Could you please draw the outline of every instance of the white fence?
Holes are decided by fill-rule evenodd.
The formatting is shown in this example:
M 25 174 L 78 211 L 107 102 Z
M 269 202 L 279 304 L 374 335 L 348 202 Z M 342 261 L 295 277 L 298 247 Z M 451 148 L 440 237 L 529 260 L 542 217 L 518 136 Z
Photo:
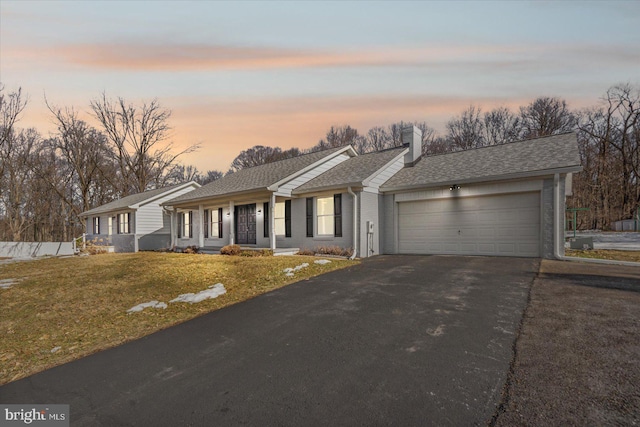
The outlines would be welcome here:
M 73 255 L 74 253 L 73 242 L 0 242 L 0 257 L 19 258 L 25 258 L 45 256 L 54 256 Z

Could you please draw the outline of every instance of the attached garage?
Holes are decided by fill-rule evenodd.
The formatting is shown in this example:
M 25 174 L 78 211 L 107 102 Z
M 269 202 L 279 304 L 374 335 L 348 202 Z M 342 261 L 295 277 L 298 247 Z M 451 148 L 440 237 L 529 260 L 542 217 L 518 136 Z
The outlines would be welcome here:
M 541 195 L 539 191 L 533 192 L 470 197 L 452 197 L 440 199 L 398 202 L 398 252 L 405 254 L 441 254 L 539 257 L 541 252 Z

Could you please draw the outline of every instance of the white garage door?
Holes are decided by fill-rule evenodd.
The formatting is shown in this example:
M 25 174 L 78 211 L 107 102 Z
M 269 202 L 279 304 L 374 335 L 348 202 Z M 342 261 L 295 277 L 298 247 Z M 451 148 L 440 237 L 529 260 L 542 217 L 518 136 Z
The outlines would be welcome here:
M 540 253 L 540 192 L 477 197 L 458 197 L 426 201 L 401 202 L 398 204 L 399 252 L 407 254 L 446 254 L 538 257 Z

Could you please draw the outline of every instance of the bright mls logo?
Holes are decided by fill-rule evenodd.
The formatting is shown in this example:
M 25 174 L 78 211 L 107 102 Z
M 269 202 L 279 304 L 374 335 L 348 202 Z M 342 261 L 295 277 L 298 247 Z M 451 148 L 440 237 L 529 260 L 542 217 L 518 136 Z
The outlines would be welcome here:
M 45 427 L 69 427 L 69 405 L 22 405 L 12 404 L 10 405 L 0 404 L 0 427 L 19 426 L 31 425 Z

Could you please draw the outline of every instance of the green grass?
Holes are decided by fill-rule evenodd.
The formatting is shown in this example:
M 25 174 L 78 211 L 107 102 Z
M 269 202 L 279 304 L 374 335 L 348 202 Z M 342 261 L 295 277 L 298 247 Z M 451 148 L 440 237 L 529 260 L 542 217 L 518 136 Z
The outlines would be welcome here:
M 315 257 L 291 256 L 267 257 L 234 257 L 187 254 L 142 252 L 135 254 L 104 254 L 85 257 L 55 258 L 0 265 L 0 279 L 15 279 L 19 281 L 10 288 L 0 290 L 0 384 L 7 383 L 43 370 L 149 334 L 195 317 L 254 297 L 297 281 L 330 271 L 354 265 L 354 261 L 334 259 L 327 265 L 314 264 Z M 197 293 L 216 283 L 222 283 L 228 292 L 217 298 L 194 304 L 172 303 L 165 309 L 148 308 L 140 312 L 128 314 L 127 310 L 135 305 L 153 300 L 168 302 L 183 293 Z M 286 277 L 282 270 L 305 262 L 311 265 L 296 273 L 294 277 Z M 50 351 L 59 346 L 59 352 Z
M 565 249 L 565 255 L 571 257 L 576 257 L 596 259 L 612 260 L 625 261 L 640 262 L 640 251 L 631 251 L 609 250 L 598 249 L 594 250 L 577 250 Z

